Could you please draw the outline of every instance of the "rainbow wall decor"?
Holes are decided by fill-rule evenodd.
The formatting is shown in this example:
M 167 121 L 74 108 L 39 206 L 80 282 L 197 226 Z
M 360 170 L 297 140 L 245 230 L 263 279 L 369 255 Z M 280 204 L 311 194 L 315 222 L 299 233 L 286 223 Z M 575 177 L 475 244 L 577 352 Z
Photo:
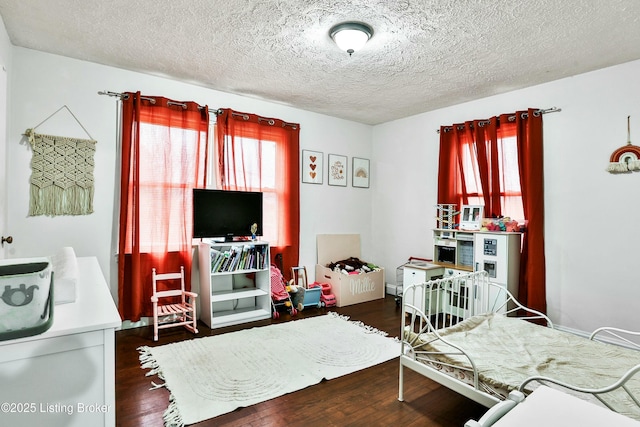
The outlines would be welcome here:
M 611 154 L 609 166 L 607 167 L 607 171 L 611 173 L 628 173 L 638 171 L 640 171 L 640 147 L 631 144 L 630 137 L 630 116 L 627 117 L 628 125 L 628 141 L 626 145 L 617 149 Z

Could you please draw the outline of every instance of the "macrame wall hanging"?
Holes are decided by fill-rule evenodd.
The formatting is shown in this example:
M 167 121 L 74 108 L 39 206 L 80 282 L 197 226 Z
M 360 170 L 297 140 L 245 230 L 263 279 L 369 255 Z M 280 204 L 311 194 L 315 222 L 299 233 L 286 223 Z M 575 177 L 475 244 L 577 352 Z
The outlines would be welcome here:
M 610 157 L 610 162 L 607 171 L 614 174 L 635 172 L 640 171 L 640 147 L 631 144 L 630 135 L 630 116 L 627 116 L 627 122 L 628 140 L 626 145 L 619 148 L 612 153 Z
M 66 105 L 65 105 L 59 109 L 33 128 L 26 130 L 25 134 L 28 138 L 32 149 L 29 216 L 46 215 L 50 216 L 69 215 L 85 215 L 93 213 L 94 178 L 93 174 L 96 142 Z M 66 109 L 78 123 L 89 137 L 89 139 L 83 139 L 60 136 L 38 134 L 34 130 L 62 109 Z

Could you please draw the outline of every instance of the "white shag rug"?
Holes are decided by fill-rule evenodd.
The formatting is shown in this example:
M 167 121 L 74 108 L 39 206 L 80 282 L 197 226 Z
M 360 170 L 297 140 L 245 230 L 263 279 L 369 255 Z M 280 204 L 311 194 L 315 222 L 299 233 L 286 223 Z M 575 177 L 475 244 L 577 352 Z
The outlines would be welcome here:
M 318 383 L 323 379 L 330 380 L 398 357 L 400 353 L 400 342 L 396 339 L 386 337 L 386 333 L 359 322 L 351 321 L 347 317 L 331 312 L 325 315 L 186 341 L 155 347 L 139 347 L 142 368 L 151 369 L 146 375 L 156 375 L 164 381 L 163 385 L 171 392 L 170 405 L 164 415 L 165 426 L 179 426 L 199 422 L 244 407 L 265 401 Z

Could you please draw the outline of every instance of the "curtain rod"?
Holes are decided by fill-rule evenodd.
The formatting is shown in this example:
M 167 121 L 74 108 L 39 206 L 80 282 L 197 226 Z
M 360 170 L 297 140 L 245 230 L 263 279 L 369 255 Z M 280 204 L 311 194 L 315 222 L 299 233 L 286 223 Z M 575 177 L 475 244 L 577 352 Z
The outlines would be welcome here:
M 128 95 L 121 93 L 114 92 L 110 91 L 98 91 L 98 95 L 104 95 L 113 97 L 117 97 L 121 99 L 126 98 Z M 209 113 L 212 113 L 217 115 L 221 114 L 221 109 L 208 109 Z M 141 96 L 141 99 L 149 101 L 152 103 L 155 103 L 155 98 L 149 97 Z M 169 105 L 183 105 L 184 109 L 187 106 L 184 104 L 169 101 Z M 199 106 L 200 109 L 203 109 L 205 107 Z
M 121 100 L 126 98 L 129 95 L 110 91 L 98 91 L 98 95 L 104 95 L 121 98 Z M 258 122 L 265 121 L 271 126 L 275 124 L 275 120 L 273 119 L 258 117 Z M 282 121 L 282 127 L 291 126 L 295 130 L 299 125 L 295 123 L 290 123 Z M 209 109 L 208 112 L 216 115 L 220 115 L 223 113 L 222 109 Z M 235 113 L 234 111 L 233 116 L 242 117 L 246 120 L 249 120 L 249 115 L 245 114 Z M 141 96 L 141 99 L 146 100 L 152 103 L 155 103 L 155 98 L 151 97 L 147 97 Z M 171 105 L 181 105 L 186 109 L 186 105 L 181 103 L 169 101 L 168 104 Z M 205 107 L 198 107 L 202 109 Z
M 562 111 L 561 108 L 553 107 L 545 109 L 539 109 L 534 111 L 534 114 L 544 114 L 558 112 Z M 480 126 L 491 123 L 490 122 L 487 118 L 487 120 L 480 120 L 479 122 Z M 508 117 L 509 121 L 515 120 L 516 116 L 514 115 Z M 444 127 L 445 131 L 451 130 L 454 126 L 446 126 L 448 127 Z M 527 117 L 529 113 L 523 112 L 525 113 L 522 113 L 523 118 Z M 435 131 L 440 134 L 440 129 L 439 129 Z

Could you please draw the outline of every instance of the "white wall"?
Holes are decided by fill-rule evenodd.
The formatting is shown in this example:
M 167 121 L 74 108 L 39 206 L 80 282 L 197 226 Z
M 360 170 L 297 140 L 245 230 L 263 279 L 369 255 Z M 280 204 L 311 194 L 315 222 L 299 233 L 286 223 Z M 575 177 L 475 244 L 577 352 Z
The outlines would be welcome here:
M 640 260 L 640 230 L 638 216 L 640 208 L 640 173 L 613 175 L 605 171 L 612 152 L 627 142 L 627 116 L 631 114 L 631 139 L 640 146 L 640 60 L 625 64 L 505 94 L 450 107 L 377 126 L 373 133 L 373 157 L 375 161 L 373 215 L 373 233 L 376 244 L 375 260 L 389 268 L 400 266 L 410 256 L 433 257 L 431 228 L 435 227 L 435 215 L 439 127 L 471 119 L 479 119 L 530 107 L 540 108 L 559 107 L 563 111 L 544 115 L 545 185 L 545 224 L 548 312 L 554 322 L 569 329 L 589 331 L 604 324 L 635 329 L 640 321 L 640 275 L 636 269 Z
M 355 123 L 260 100 L 237 96 L 163 78 L 118 69 L 21 48 L 13 48 L 13 71 L 10 83 L 8 146 L 8 230 L 15 238 L 7 257 L 13 258 L 49 255 L 64 246 L 73 246 L 78 256 L 97 256 L 113 295 L 117 295 L 117 279 L 115 267 L 113 232 L 114 196 L 116 157 L 116 99 L 98 94 L 101 90 L 120 92 L 140 90 L 145 95 L 163 96 L 177 100 L 192 100 L 212 108 L 226 107 L 301 124 L 300 148 L 323 152 L 327 163 L 327 154 L 332 153 L 355 157 L 371 158 L 371 126 Z M 67 105 L 94 139 L 98 141 L 96 153 L 94 213 L 86 216 L 28 217 L 31 150 L 21 134 L 27 129 L 35 126 L 63 105 Z M 362 237 L 365 258 L 371 255 L 372 190 L 351 187 L 351 178 L 348 187 L 328 187 L 325 172 L 324 185 L 301 184 L 301 241 L 300 264 L 308 266 L 312 277 L 316 260 L 315 235 L 322 233 L 360 233 Z M 86 138 L 85 132 L 64 109 L 37 128 L 39 133 Z
M 316 261 L 315 235 L 321 233 L 361 233 L 364 258 L 387 268 L 387 281 L 395 282 L 395 268 L 411 256 L 431 257 L 436 195 L 439 126 L 531 107 L 562 107 L 562 112 L 544 115 L 545 155 L 547 294 L 549 313 L 557 324 L 585 332 L 603 324 L 634 328 L 640 317 L 636 304 L 640 294 L 635 268 L 639 251 L 636 244 L 640 233 L 635 215 L 640 207 L 639 188 L 640 173 L 613 176 L 605 171 L 611 152 L 626 142 L 626 116 L 632 116 L 632 140 L 640 138 L 640 61 L 634 62 L 490 98 L 483 99 L 372 127 L 258 100 L 214 91 L 193 85 L 20 48 L 13 48 L 9 81 L 9 111 L 7 137 L 8 232 L 15 240 L 8 254 L 9 258 L 48 255 L 62 246 L 74 246 L 79 256 L 96 255 L 115 295 L 117 287 L 113 273 L 113 223 L 116 152 L 116 99 L 97 95 L 98 90 L 133 91 L 208 104 L 212 108 L 225 107 L 301 123 L 301 148 L 324 152 L 325 176 L 323 185 L 301 184 L 301 264 L 312 268 Z M 77 217 L 27 217 L 31 151 L 21 136 L 25 129 L 34 126 L 63 105 L 67 105 L 97 141 L 95 214 Z M 327 186 L 326 165 L 329 152 L 351 157 L 371 158 L 372 177 L 370 189 L 348 187 Z M 83 131 L 64 110 L 38 128 L 38 132 L 83 137 Z

